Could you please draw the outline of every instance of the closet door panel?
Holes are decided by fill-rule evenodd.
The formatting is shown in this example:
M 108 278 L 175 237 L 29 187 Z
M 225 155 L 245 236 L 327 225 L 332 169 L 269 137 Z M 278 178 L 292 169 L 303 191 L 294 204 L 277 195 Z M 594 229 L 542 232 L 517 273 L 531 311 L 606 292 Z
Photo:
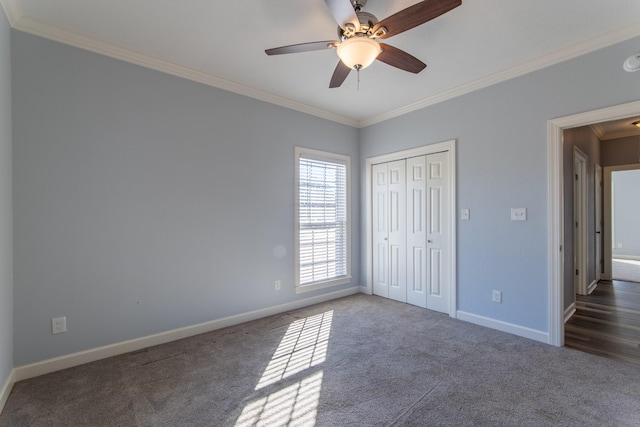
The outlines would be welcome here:
M 373 165 L 372 172 L 372 177 L 373 183 L 372 187 L 373 195 L 372 217 L 373 223 L 373 294 L 389 298 L 389 253 L 388 248 L 389 244 L 388 239 L 388 213 L 389 209 L 388 198 L 388 169 L 387 164 Z
M 426 232 L 427 228 L 426 203 L 426 156 L 413 157 L 406 160 L 407 206 L 406 210 L 407 238 L 407 302 L 411 304 L 426 308 L 427 304 L 427 261 Z
M 390 259 L 390 267 L 389 298 L 403 302 L 407 302 L 406 289 L 406 174 L 405 159 L 388 163 L 389 230 L 388 235 Z

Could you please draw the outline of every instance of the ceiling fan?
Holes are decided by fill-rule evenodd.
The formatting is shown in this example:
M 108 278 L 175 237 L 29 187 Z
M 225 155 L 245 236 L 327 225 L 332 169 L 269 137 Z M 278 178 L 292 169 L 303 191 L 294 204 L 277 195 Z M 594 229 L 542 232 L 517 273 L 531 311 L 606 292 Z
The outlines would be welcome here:
M 370 13 L 362 11 L 368 0 L 325 0 L 326 5 L 339 25 L 338 30 L 339 40 L 332 40 L 312 42 L 284 46 L 265 50 L 267 55 L 278 55 L 336 48 L 340 60 L 337 65 L 330 82 L 330 88 L 340 87 L 352 69 L 359 71 L 367 67 L 376 59 L 394 67 L 417 74 L 425 68 L 426 64 L 413 56 L 399 49 L 384 43 L 379 43 L 377 39 L 385 39 L 403 32 L 427 22 L 461 5 L 462 0 L 424 0 L 400 11 L 380 21 Z

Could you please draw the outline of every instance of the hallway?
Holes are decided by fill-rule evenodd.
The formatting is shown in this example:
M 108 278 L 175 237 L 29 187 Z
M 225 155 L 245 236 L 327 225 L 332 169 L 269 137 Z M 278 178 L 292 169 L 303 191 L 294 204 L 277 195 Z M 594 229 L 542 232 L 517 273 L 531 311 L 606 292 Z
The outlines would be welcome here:
M 565 346 L 591 353 L 620 360 L 640 366 L 640 283 L 615 280 L 613 281 L 600 281 L 592 294 L 584 296 L 576 295 L 576 311 L 565 325 Z

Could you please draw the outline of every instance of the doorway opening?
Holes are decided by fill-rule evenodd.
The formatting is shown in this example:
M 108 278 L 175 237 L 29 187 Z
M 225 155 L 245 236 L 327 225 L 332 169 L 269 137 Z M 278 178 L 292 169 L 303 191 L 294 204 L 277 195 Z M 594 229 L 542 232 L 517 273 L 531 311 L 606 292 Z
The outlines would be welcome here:
M 565 298 L 565 253 L 567 249 L 564 242 L 565 227 L 571 224 L 565 224 L 564 168 L 563 163 L 564 156 L 563 131 L 567 129 L 621 119 L 640 115 L 640 101 L 555 119 L 548 121 L 548 196 L 548 221 L 549 225 L 548 248 L 549 281 L 549 344 L 560 346 L 564 345 Z M 608 245 L 604 242 L 605 250 Z
M 610 231 L 606 240 L 608 250 L 605 262 L 610 263 L 608 279 L 640 283 L 640 221 L 637 214 L 640 210 L 640 200 L 637 195 L 640 187 L 640 165 L 634 164 L 607 168 L 606 173 L 607 206 L 605 212 L 606 222 Z M 638 137 L 638 145 L 640 150 L 640 137 Z

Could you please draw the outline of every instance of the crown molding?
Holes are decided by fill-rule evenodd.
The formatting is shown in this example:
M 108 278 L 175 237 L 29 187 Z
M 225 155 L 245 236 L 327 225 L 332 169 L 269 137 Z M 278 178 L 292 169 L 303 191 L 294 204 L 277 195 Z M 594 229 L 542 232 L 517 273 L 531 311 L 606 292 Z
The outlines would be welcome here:
M 600 124 L 596 123 L 596 124 L 589 125 L 591 129 L 598 138 L 599 140 L 603 140 L 605 136 L 605 134 L 604 130 Z
M 0 0 L 0 4 L 3 10 L 11 27 L 15 27 L 15 26 L 20 20 L 23 16 L 15 1 L 16 0 Z
M 612 133 L 608 133 L 601 138 L 599 138 L 603 141 L 605 141 L 629 137 L 636 137 L 640 136 L 640 132 L 637 132 L 639 131 L 633 129 L 629 129 L 629 130 L 613 132 Z
M 267 92 L 253 88 L 180 65 L 146 55 L 73 32 L 24 16 L 13 27 L 14 29 L 89 51 L 137 65 L 238 94 L 322 118 L 354 127 L 358 127 L 358 121 L 350 118 L 301 103 Z
M 12 28 L 79 48 L 165 73 L 294 110 L 356 128 L 362 128 L 400 116 L 503 82 L 615 44 L 640 35 L 640 23 L 635 23 L 619 29 L 556 51 L 550 54 L 439 93 L 399 108 L 361 120 L 346 117 L 283 97 L 211 75 L 203 72 L 116 46 L 33 19 L 22 14 L 16 4 L 16 0 L 0 0 Z
M 358 127 L 364 127 L 396 117 L 481 89 L 545 68 L 635 37 L 640 36 L 640 23 L 635 23 L 605 34 L 556 51 L 550 54 L 471 82 L 423 99 L 403 107 L 360 121 Z

